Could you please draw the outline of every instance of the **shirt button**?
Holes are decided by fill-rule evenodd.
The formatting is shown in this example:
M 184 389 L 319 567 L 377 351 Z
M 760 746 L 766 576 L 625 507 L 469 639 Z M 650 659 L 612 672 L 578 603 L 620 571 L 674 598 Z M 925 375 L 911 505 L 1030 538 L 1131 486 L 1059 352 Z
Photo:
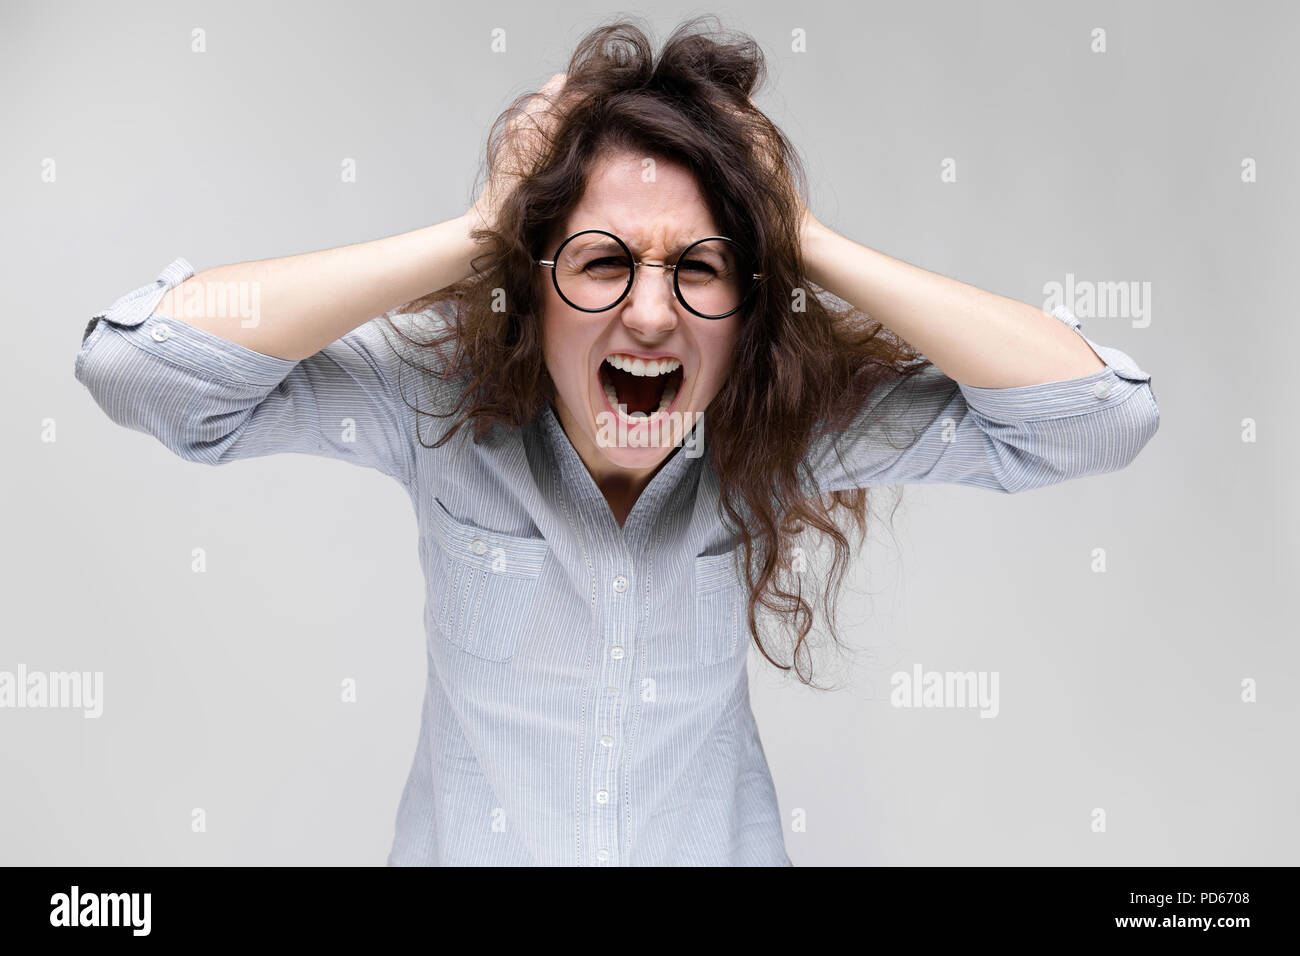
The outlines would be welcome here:
M 596 857 L 598 861 L 604 862 L 608 861 L 610 855 L 608 850 L 604 848 L 599 848 L 596 853 Z
M 615 646 L 611 648 L 610 653 L 611 658 L 615 660 L 621 660 L 624 656 L 624 649 L 620 646 Z
M 616 593 L 623 593 L 627 590 L 628 584 L 628 579 L 620 574 L 613 579 L 612 585 L 613 589 Z
M 1093 389 L 1095 396 L 1099 399 L 1105 399 L 1111 392 L 1111 384 L 1105 381 L 1101 381 L 1096 384 Z
M 613 738 L 609 735 L 603 735 L 600 739 L 601 745 L 607 748 L 612 747 L 613 743 Z
M 608 696 L 613 697 L 617 697 L 619 693 L 619 689 L 614 686 L 608 686 L 605 691 Z
M 482 539 L 477 539 L 472 542 L 470 547 L 474 554 L 483 555 L 487 549 L 486 543 Z
M 609 795 L 606 790 L 599 790 L 596 794 L 597 803 L 604 804 L 608 803 Z
M 158 342 L 164 342 L 170 337 L 170 330 L 168 326 L 164 324 L 156 324 L 151 331 L 151 337 Z

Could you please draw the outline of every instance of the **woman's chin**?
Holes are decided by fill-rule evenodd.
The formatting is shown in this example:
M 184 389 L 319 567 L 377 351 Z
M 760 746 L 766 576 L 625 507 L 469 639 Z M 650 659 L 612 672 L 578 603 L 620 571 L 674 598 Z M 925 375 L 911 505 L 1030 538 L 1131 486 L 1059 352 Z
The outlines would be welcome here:
M 623 469 L 641 471 L 656 467 L 669 457 L 676 446 L 672 440 L 674 436 L 665 428 L 662 434 L 655 434 L 649 427 L 643 426 L 639 428 L 624 426 L 621 430 L 615 423 L 596 421 L 595 443 L 600 452 L 609 463 Z

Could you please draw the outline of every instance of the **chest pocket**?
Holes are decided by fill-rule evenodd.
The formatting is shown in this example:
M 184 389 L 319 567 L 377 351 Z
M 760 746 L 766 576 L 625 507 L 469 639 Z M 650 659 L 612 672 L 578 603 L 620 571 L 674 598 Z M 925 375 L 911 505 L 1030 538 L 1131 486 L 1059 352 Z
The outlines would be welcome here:
M 428 609 L 445 640 L 469 654 L 488 661 L 504 662 L 512 659 L 526 630 L 534 626 L 539 584 L 550 548 L 544 539 L 515 537 L 482 529 L 455 519 L 436 498 L 431 507 L 433 579 Z
M 701 665 L 718 664 L 732 659 L 747 647 L 748 628 L 744 626 L 747 591 L 738 578 L 735 565 L 737 552 L 733 551 L 723 554 L 696 557 L 695 564 L 694 643 L 697 663 Z

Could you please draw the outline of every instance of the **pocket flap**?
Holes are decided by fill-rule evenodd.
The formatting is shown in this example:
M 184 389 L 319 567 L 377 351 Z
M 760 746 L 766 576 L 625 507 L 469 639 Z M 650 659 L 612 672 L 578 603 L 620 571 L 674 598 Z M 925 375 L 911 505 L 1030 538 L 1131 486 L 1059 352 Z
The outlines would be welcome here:
M 501 534 L 463 522 L 453 517 L 440 500 L 434 497 L 431 511 L 434 532 L 446 553 L 471 566 L 498 574 L 535 579 L 539 576 L 551 549 L 544 538 L 526 538 Z

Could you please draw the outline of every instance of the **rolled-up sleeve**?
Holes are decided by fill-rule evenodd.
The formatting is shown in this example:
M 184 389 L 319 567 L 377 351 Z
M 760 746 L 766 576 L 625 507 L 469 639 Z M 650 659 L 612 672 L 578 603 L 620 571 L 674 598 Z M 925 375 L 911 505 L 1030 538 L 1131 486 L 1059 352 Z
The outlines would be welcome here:
M 189 461 L 214 464 L 284 452 L 312 454 L 345 460 L 376 469 L 408 485 L 413 480 L 415 423 L 397 387 L 400 359 L 383 315 L 371 320 L 310 357 L 297 361 L 262 354 L 155 310 L 166 291 L 195 273 L 189 263 L 178 257 L 153 282 L 123 296 L 86 326 L 75 364 L 75 376 L 113 422 L 154 436 L 171 451 Z
M 1127 353 L 1097 343 L 1083 333 L 1079 319 L 1067 308 L 1059 307 L 1051 314 L 1078 333 L 1105 363 L 1105 367 L 1087 375 L 1049 383 L 1006 388 L 985 388 L 958 383 L 931 365 L 911 375 L 899 375 L 876 389 L 867 405 L 842 433 L 823 436 L 811 455 L 811 475 L 819 492 L 901 483 L 951 483 L 1011 494 L 1080 477 L 1118 470 L 1130 464 L 1157 431 L 1160 415 L 1149 376 Z

